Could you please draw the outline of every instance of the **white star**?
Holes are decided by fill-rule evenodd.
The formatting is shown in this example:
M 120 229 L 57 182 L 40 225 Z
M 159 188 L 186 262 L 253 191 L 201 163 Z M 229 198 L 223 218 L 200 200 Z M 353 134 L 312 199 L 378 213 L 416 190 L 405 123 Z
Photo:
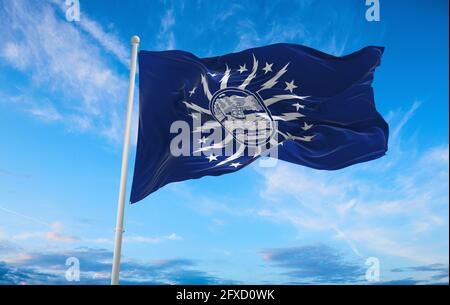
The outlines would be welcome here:
M 268 64 L 266 61 L 265 66 L 262 70 L 266 71 L 265 72 L 264 74 L 269 73 L 267 72 L 272 72 L 272 67 L 273 63 L 269 64 Z
M 289 133 L 287 133 L 289 137 L 289 139 L 304 141 L 308 142 L 312 141 L 315 136 L 315 135 L 308 136 L 304 136 L 300 137 L 294 136 Z
M 294 80 L 290 81 L 292 82 L 285 82 L 286 86 L 285 90 L 289 90 L 292 94 L 293 90 L 293 89 L 297 88 L 299 86 L 294 85 Z
M 197 87 L 192 87 L 194 88 L 190 91 L 189 92 L 189 96 L 193 96 L 191 95 L 195 94 L 195 91 Z
M 297 112 L 301 107 L 303 110 L 304 106 L 305 105 L 302 105 L 297 102 L 298 103 L 296 103 L 291 106 L 296 107 Z
M 217 156 L 213 155 L 215 154 L 211 154 L 207 157 L 206 158 L 210 161 L 208 162 L 217 161 Z
M 242 165 L 238 162 L 234 163 L 233 163 L 229 166 L 236 168 Z
M 306 131 L 310 129 L 313 125 L 314 124 L 308 124 L 305 122 L 304 121 L 304 126 L 301 128 L 305 131 Z
M 212 73 L 208 72 L 208 74 L 212 77 L 214 77 L 218 74 L 216 73 Z
M 207 139 L 206 137 L 202 137 L 201 139 L 198 139 L 198 143 L 201 144 L 202 144 L 206 143 Z
M 303 136 L 302 140 L 308 142 L 312 141 L 312 139 L 316 136 L 314 135 L 310 136 Z
M 246 71 L 248 71 L 247 67 L 246 69 L 246 64 L 242 65 L 244 66 L 239 65 L 240 68 L 238 70 L 240 74 Z

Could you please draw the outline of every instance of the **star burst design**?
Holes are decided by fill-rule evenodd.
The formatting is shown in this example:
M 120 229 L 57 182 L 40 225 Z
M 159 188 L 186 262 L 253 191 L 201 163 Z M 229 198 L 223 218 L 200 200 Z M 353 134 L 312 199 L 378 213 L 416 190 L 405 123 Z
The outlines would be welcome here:
M 232 69 L 226 63 L 223 71 L 204 72 L 199 75 L 199 85 L 192 87 L 187 96 L 187 100 L 183 101 L 188 111 L 188 115 L 193 118 L 202 117 L 202 124 L 193 130 L 194 133 L 210 132 L 222 128 L 226 130 L 213 114 L 211 104 L 218 93 L 228 89 L 240 90 L 244 92 L 250 92 L 261 100 L 268 114 L 258 113 L 257 116 L 277 122 L 286 122 L 298 124 L 298 129 L 302 131 L 301 135 L 297 134 L 293 135 L 287 131 L 283 131 L 275 126 L 273 134 L 268 142 L 272 148 L 288 140 L 295 140 L 308 142 L 314 140 L 314 134 L 310 132 L 313 125 L 306 122 L 307 116 L 301 111 L 306 107 L 302 102 L 311 97 L 295 94 L 301 86 L 293 79 L 283 79 L 289 67 L 289 62 L 278 70 L 272 67 L 277 64 L 265 62 L 264 66 L 260 68 L 258 60 L 253 53 L 251 70 L 247 69 L 247 64 L 243 63 Z M 220 158 L 210 151 L 219 149 L 226 150 L 227 146 L 233 143 L 234 135 L 227 131 L 225 137 L 218 143 L 207 143 L 208 137 L 201 137 L 199 141 L 201 145 L 206 144 L 194 152 L 203 152 L 206 163 L 214 163 L 214 166 L 227 166 L 237 170 L 245 161 L 246 151 L 248 151 L 248 145 L 235 141 L 235 146 L 231 155 Z M 254 148 L 252 159 L 260 156 L 268 149 L 266 145 L 259 145 Z M 288 103 L 287 111 L 278 112 L 272 108 L 281 102 Z M 283 91 L 283 94 L 263 94 L 268 95 L 265 99 L 261 98 L 261 94 L 271 89 L 278 89 L 277 92 Z M 257 85 L 255 90 L 248 90 L 252 82 L 259 77 L 265 81 Z M 208 103 L 208 108 L 200 106 L 205 103 L 205 97 Z M 233 85 L 229 84 L 231 78 L 239 81 L 233 81 Z M 213 91 L 210 89 L 214 85 L 218 88 Z M 222 76 L 218 82 L 218 76 Z M 201 93 L 198 89 L 202 89 Z

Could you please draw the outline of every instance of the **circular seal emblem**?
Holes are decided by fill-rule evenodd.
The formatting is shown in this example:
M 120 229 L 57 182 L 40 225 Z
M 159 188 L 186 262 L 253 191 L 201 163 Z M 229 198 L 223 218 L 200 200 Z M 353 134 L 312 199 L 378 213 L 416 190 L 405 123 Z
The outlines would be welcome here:
M 210 110 L 213 116 L 224 128 L 228 132 L 239 142 L 248 146 L 259 146 L 267 143 L 275 132 L 274 123 L 270 112 L 265 105 L 259 95 L 251 92 L 247 90 L 243 90 L 238 88 L 228 88 L 217 91 L 212 98 L 210 104 Z

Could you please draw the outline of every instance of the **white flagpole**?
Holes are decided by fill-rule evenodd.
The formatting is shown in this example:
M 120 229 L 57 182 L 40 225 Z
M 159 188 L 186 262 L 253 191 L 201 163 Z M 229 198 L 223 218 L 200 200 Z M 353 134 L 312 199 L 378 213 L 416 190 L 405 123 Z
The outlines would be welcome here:
M 127 177 L 128 165 L 128 160 L 130 140 L 131 118 L 132 116 L 136 69 L 137 53 L 138 47 L 140 40 L 139 36 L 134 36 L 131 38 L 132 52 L 131 57 L 130 72 L 126 118 L 122 158 L 120 182 L 115 233 L 115 239 L 112 270 L 111 281 L 111 285 L 118 285 L 119 281 L 119 277 L 121 253 L 123 229 L 124 215 L 125 201 Z

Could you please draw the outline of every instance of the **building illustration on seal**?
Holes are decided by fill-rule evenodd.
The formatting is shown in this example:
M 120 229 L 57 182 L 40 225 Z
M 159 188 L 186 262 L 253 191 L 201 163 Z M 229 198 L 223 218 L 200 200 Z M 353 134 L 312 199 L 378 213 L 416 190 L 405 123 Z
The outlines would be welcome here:
M 237 89 L 227 89 L 216 96 L 213 100 L 211 109 L 217 121 L 240 142 L 248 144 L 252 142 L 264 143 L 269 139 L 273 131 L 273 122 L 266 108 L 260 103 L 255 95 L 246 91 Z

